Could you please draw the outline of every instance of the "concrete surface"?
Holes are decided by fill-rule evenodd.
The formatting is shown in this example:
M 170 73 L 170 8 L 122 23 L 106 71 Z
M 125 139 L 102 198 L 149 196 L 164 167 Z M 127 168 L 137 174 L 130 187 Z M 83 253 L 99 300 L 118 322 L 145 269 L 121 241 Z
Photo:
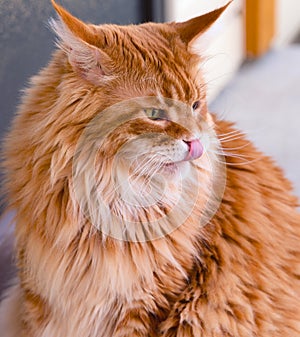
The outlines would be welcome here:
M 237 75 L 210 106 L 211 110 L 216 112 L 223 118 L 236 122 L 239 128 L 246 132 L 249 138 L 254 141 L 258 148 L 275 159 L 284 170 L 287 176 L 293 183 L 296 193 L 300 198 L 300 45 L 294 44 L 282 50 L 275 50 L 270 52 L 262 58 L 244 65 Z

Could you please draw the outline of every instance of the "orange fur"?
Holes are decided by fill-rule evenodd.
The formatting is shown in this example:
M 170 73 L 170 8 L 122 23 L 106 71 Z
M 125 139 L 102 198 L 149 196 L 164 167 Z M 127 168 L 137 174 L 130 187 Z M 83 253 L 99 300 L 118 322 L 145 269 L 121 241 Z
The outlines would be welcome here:
M 5 144 L 5 184 L 10 208 L 16 210 L 16 250 L 19 273 L 17 282 L 0 306 L 0 325 L 5 337 L 92 337 L 175 336 L 180 337 L 203 336 L 259 337 L 300 336 L 300 311 L 298 303 L 300 292 L 300 217 L 296 210 L 298 200 L 290 194 L 290 184 L 271 160 L 260 153 L 241 134 L 236 140 L 237 132 L 231 124 L 211 117 L 207 110 L 203 80 L 197 66 L 202 58 L 192 53 L 192 44 L 217 18 L 226 7 L 182 24 L 159 24 L 149 23 L 137 26 L 86 25 L 52 1 L 62 19 L 52 24 L 59 37 L 60 50 L 56 51 L 50 64 L 31 81 Z M 113 188 L 113 178 L 121 180 L 132 173 L 135 186 L 141 194 L 148 174 L 140 171 L 145 150 L 164 151 L 168 158 L 180 155 L 184 140 L 191 140 L 195 135 L 208 137 L 211 151 L 193 161 L 187 161 L 180 167 L 183 185 L 178 184 L 179 177 L 166 169 L 165 194 L 159 204 L 140 207 L 141 200 L 134 199 L 138 204 L 130 207 L 117 196 L 125 190 Z M 226 167 L 226 185 L 220 206 L 214 215 L 215 201 L 210 192 L 222 187 L 222 157 L 212 153 L 220 150 L 217 146 L 218 138 L 222 145 Z M 143 109 L 152 104 L 161 104 L 169 114 L 173 113 L 172 120 L 151 120 L 143 115 Z M 158 231 L 155 240 L 146 240 L 154 230 L 153 222 L 156 218 L 161 231 L 172 228 L 164 237 Z M 128 168 L 128 154 L 134 153 L 141 162 Z M 104 229 L 115 230 L 124 240 L 105 233 Z M 195 113 L 190 108 L 196 100 L 202 103 Z M 154 181 L 160 185 L 159 174 L 155 171 Z M 102 132 L 106 135 L 102 145 L 98 147 Z M 236 156 L 226 155 L 234 147 Z M 88 171 L 95 165 L 95 176 Z M 124 156 L 115 164 L 120 152 Z M 117 116 L 123 122 L 115 124 Z M 243 162 L 243 157 L 255 159 Z M 145 138 L 149 133 L 156 137 Z

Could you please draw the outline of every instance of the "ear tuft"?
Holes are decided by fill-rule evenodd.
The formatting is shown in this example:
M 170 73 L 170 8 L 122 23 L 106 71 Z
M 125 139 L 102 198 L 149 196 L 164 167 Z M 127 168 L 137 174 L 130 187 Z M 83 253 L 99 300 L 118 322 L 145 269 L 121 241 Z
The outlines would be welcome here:
M 57 4 L 54 0 L 51 0 L 53 6 L 59 16 L 64 23 L 73 34 L 84 41 L 94 46 L 97 42 L 97 36 L 90 26 L 87 25 L 83 22 L 71 14 L 65 9 L 61 6 Z
M 74 17 L 62 7 L 56 4 L 54 0 L 51 1 L 53 5 L 60 17 L 58 20 L 50 19 L 50 25 L 58 37 L 59 38 L 57 44 L 59 48 L 63 50 L 67 54 L 69 62 L 71 65 L 74 71 L 84 78 L 96 85 L 100 83 L 105 79 L 109 79 L 111 76 L 111 71 L 110 67 L 112 63 L 108 55 L 95 46 L 97 38 L 97 35 L 92 31 L 90 27 L 78 19 Z

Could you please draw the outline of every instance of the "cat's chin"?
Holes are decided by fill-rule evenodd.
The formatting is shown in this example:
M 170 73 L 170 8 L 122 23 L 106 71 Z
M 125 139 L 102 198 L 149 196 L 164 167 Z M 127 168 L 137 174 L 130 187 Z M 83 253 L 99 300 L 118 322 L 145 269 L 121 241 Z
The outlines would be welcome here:
M 187 175 L 189 168 L 190 163 L 185 161 L 181 161 L 179 162 L 169 162 L 164 164 L 161 169 L 161 173 L 169 177 L 184 177 Z

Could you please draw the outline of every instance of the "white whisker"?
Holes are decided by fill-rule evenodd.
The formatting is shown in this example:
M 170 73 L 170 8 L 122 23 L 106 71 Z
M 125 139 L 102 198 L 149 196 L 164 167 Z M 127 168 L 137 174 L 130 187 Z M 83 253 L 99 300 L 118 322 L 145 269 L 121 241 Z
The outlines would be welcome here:
M 222 164 L 226 164 L 228 166 L 238 166 L 247 165 L 255 162 L 261 159 L 260 158 L 260 157 L 255 158 L 250 156 L 246 156 L 229 153 L 214 152 L 217 154 L 219 154 L 223 156 L 224 160 L 221 160 L 222 156 L 217 159 L 218 162 Z M 233 162 L 235 163 L 229 162 L 225 159 L 230 157 L 235 159 L 239 159 L 242 161 L 240 162 Z
M 225 147 L 222 147 L 223 152 L 224 151 L 228 151 L 229 150 L 231 151 L 235 150 L 239 150 L 243 149 L 247 147 L 252 143 L 250 142 L 246 142 L 246 143 L 240 146 L 229 148 Z
M 229 139 L 224 140 L 220 140 L 221 143 L 226 143 L 231 142 L 242 139 L 243 138 L 236 136 L 238 137 L 227 138 Z
M 219 139 L 221 137 L 228 136 L 234 134 L 238 134 L 245 135 L 245 133 L 239 130 L 234 130 L 226 133 L 220 134 L 218 134 Z
M 219 137 L 219 141 L 222 142 L 229 140 L 236 139 L 240 139 L 244 137 L 245 136 L 241 133 L 236 133 L 222 137 Z

